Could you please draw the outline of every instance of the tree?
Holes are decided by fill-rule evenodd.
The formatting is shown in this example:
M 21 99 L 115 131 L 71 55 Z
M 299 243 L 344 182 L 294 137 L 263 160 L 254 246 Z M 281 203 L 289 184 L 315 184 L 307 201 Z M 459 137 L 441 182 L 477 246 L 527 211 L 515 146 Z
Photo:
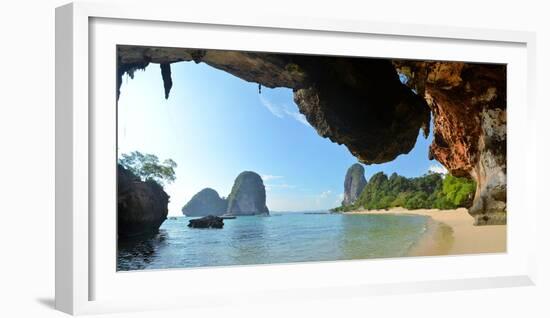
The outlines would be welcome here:
M 448 201 L 452 202 L 456 206 L 464 206 L 468 205 L 472 199 L 475 192 L 476 186 L 475 182 L 472 181 L 465 178 L 455 177 L 447 175 L 443 182 L 443 187 L 442 191 Z
M 428 196 L 426 192 L 418 191 L 419 192 L 415 192 L 411 197 L 410 196 L 403 206 L 404 208 L 409 209 L 414 209 L 429 208 L 431 207 L 428 201 Z
M 160 185 L 164 185 L 164 182 L 170 183 L 175 180 L 175 169 L 178 165 L 171 159 L 166 159 L 161 163 L 156 155 L 150 154 L 143 154 L 138 151 L 134 151 L 129 154 L 122 154 L 118 161 L 120 165 L 129 170 L 144 181 L 154 181 Z

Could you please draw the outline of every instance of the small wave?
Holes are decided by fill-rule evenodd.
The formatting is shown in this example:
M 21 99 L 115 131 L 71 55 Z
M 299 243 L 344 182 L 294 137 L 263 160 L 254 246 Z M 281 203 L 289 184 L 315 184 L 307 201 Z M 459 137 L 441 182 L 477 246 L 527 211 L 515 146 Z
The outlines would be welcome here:
M 428 229 L 427 221 L 422 227 L 420 231 L 421 234 L 427 233 L 426 232 Z
M 402 252 L 400 256 L 407 256 L 411 253 L 410 252 L 417 243 L 420 238 L 417 238 L 419 239 L 408 241 L 405 245 L 405 247 Z
M 406 243 L 406 247 L 403 252 L 401 256 L 409 256 L 413 250 L 427 234 L 430 228 L 430 222 L 432 222 L 430 218 L 426 217 L 424 223 L 420 229 L 419 228 L 418 234 L 415 238 L 410 240 Z

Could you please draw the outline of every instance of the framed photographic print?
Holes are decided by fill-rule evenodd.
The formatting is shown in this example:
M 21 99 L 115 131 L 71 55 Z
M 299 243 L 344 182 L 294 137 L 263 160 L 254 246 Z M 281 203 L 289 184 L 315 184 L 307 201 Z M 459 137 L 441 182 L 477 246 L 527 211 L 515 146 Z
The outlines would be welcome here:
M 525 189 L 536 178 L 525 154 L 535 151 L 533 119 L 534 35 L 528 32 L 481 30 L 359 21 L 301 20 L 280 16 L 205 15 L 195 11 L 102 5 L 81 3 L 57 8 L 56 16 L 56 309 L 73 314 L 208 305 L 247 301 L 262 302 L 422 291 L 533 285 L 535 256 L 534 241 L 536 209 L 534 195 Z

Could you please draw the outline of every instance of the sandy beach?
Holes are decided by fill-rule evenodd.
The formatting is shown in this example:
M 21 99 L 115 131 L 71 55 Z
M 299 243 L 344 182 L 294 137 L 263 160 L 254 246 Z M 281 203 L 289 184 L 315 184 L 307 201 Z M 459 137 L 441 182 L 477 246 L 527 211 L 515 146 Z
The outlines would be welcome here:
M 506 252 L 506 225 L 473 226 L 474 218 L 470 216 L 465 208 L 453 210 L 420 209 L 416 210 L 409 210 L 401 208 L 394 208 L 387 210 L 365 210 L 345 212 L 347 214 L 410 214 L 428 216 L 430 219 L 425 235 L 412 247 L 408 255 L 412 256 L 449 255 L 456 254 L 499 253 Z

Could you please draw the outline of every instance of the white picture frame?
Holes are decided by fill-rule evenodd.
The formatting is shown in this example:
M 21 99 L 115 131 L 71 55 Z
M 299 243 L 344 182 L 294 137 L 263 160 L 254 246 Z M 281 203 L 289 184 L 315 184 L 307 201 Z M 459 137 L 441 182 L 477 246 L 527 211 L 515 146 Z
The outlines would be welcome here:
M 526 154 L 535 153 L 535 109 L 533 85 L 535 78 L 535 34 L 530 32 L 475 29 L 361 21 L 300 19 L 276 15 L 228 15 L 210 10 L 189 12 L 181 5 L 174 4 L 174 8 L 147 6 L 118 6 L 115 0 L 108 4 L 74 3 L 56 9 L 56 256 L 55 280 L 56 308 L 69 314 L 83 314 L 193 306 L 221 305 L 246 301 L 275 302 L 414 292 L 534 285 L 536 257 L 535 242 L 537 208 L 534 194 L 524 190 L 527 185 L 536 183 L 535 166 L 525 164 Z M 209 41 L 216 41 L 216 32 L 227 30 L 223 35 L 236 40 L 231 48 L 218 34 L 220 48 L 235 49 L 277 50 L 272 43 L 256 39 L 251 44 L 245 41 L 254 34 L 284 36 L 287 42 L 278 48 L 293 45 L 298 52 L 339 53 L 337 48 L 330 52 L 313 45 L 299 49 L 299 42 L 309 37 L 329 41 L 371 41 L 373 56 L 440 58 L 508 63 L 509 67 L 509 206 L 508 253 L 501 255 L 475 255 L 299 264 L 271 265 L 128 273 L 113 273 L 115 221 L 92 213 L 99 206 L 112 206 L 113 202 L 96 199 L 100 191 L 115 194 L 114 167 L 102 160 L 112 149 L 109 139 L 115 139 L 112 112 L 106 108 L 94 108 L 95 103 L 115 102 L 114 44 L 127 44 L 159 46 L 184 46 L 169 36 L 179 28 L 186 28 L 200 47 L 202 35 Z M 194 291 L 195 295 L 174 287 L 167 287 L 164 293 L 138 295 L 136 283 L 147 288 L 185 280 L 187 288 Z M 396 55 L 390 51 L 405 43 L 412 49 L 405 55 Z M 99 227 L 108 234 L 103 239 L 92 236 Z M 441 50 L 421 51 L 428 43 L 436 44 Z M 355 48 L 355 55 L 366 56 L 365 47 Z M 522 210 L 522 218 L 515 217 L 514 212 Z M 150 27 L 157 32 L 153 38 L 150 33 Z M 405 266 L 409 271 L 397 274 Z M 326 275 L 338 271 L 342 275 Z M 97 125 L 106 128 L 99 131 Z

